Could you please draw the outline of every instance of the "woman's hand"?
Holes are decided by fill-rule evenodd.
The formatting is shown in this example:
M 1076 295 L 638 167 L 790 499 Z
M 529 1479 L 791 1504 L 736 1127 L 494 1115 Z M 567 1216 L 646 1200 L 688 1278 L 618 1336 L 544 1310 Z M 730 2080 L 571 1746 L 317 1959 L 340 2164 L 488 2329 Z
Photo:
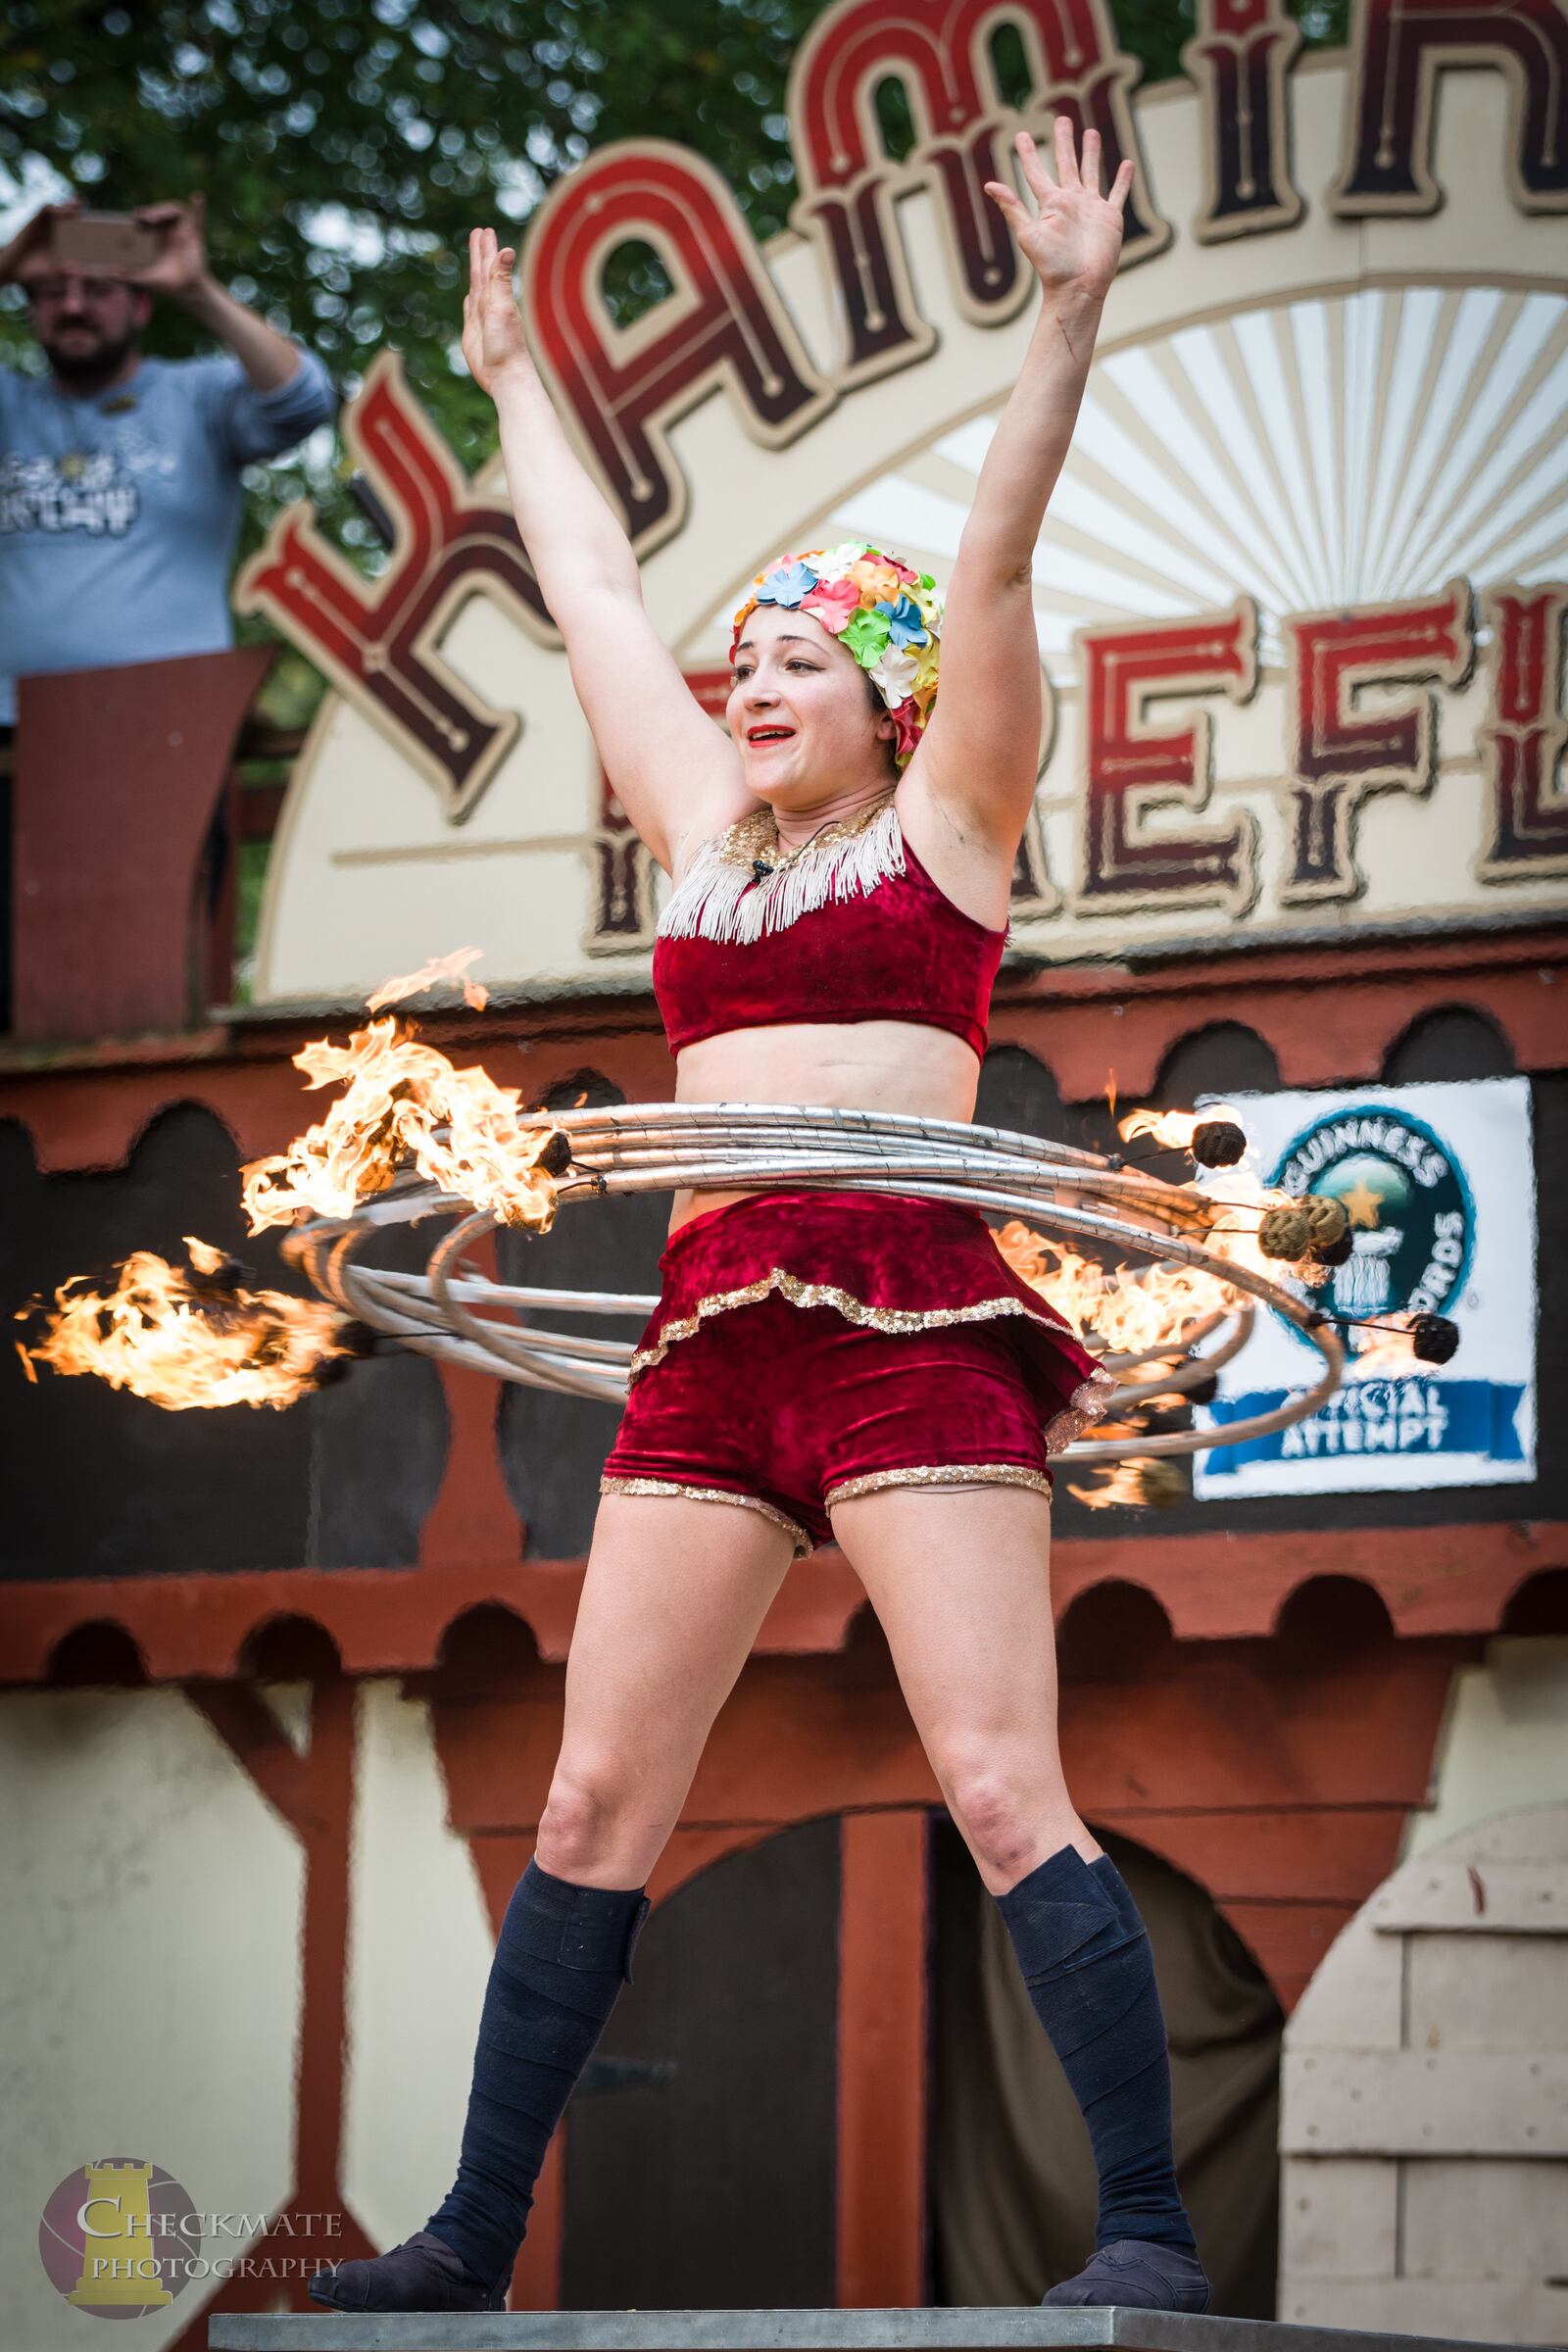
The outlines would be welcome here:
M 1102 298 L 1114 276 L 1121 247 L 1125 202 L 1132 183 L 1133 166 L 1128 159 L 1120 164 L 1107 198 L 1100 193 L 1102 141 L 1094 127 L 1085 131 L 1081 169 L 1070 119 L 1061 115 L 1054 119 L 1055 180 L 1047 175 L 1035 142 L 1026 131 L 1017 133 L 1015 145 L 1026 182 L 1038 202 L 1039 212 L 1032 215 L 1011 187 L 999 182 L 985 182 L 985 191 L 1010 219 L 1018 243 L 1048 293 L 1074 288 Z
M 494 230 L 486 228 L 469 231 L 470 287 L 465 299 L 462 349 L 469 371 L 484 391 L 493 398 L 502 379 L 509 373 L 533 369 L 520 316 L 512 288 L 512 271 L 516 257 L 513 248 L 499 248 Z

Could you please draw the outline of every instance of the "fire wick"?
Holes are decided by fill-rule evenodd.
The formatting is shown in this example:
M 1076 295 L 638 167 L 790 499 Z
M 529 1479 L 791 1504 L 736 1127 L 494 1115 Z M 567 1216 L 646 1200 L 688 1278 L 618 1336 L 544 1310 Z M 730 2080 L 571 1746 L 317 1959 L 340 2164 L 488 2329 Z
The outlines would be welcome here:
M 1135 1152 L 1111 1152 L 1106 1157 L 1115 1165 L 1133 1165 L 1142 1164 L 1156 1156 L 1163 1156 L 1175 1152 L 1191 1154 L 1191 1146 L 1184 1144 L 1156 1144 L 1147 1150 Z

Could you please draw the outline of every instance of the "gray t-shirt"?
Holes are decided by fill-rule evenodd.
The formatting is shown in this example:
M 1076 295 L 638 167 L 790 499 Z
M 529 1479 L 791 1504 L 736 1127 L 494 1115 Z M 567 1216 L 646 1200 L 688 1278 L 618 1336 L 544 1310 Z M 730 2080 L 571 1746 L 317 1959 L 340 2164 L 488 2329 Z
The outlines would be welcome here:
M 334 391 L 320 360 L 303 350 L 295 376 L 274 391 L 256 392 L 232 355 L 178 361 L 144 358 L 128 381 L 80 400 L 60 390 L 51 379 L 0 368 L 0 724 L 15 720 L 14 679 L 20 675 L 160 660 L 220 650 L 233 643 L 227 584 L 243 507 L 242 467 L 288 449 L 334 414 Z

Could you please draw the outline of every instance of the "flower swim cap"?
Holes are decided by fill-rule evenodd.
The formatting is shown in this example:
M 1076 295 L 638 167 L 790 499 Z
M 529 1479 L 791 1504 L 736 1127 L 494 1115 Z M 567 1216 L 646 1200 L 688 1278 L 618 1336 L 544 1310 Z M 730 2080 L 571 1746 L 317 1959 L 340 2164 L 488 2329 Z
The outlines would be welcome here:
M 933 710 L 937 691 L 940 631 L 944 599 L 932 575 L 918 572 L 865 542 L 845 542 L 835 547 L 780 557 L 755 577 L 752 593 L 735 614 L 730 651 L 731 662 L 751 614 L 762 604 L 805 612 L 819 621 L 869 673 L 896 722 L 895 760 L 902 769 L 913 754 Z

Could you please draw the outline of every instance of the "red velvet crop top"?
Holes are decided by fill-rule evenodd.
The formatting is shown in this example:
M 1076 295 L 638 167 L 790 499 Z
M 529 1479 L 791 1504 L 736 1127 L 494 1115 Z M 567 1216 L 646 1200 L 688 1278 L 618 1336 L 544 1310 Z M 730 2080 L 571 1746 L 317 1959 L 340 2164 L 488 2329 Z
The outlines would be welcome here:
M 663 911 L 653 956 L 652 981 L 672 1053 L 709 1036 L 759 1025 L 897 1019 L 952 1031 L 983 1055 L 991 991 L 1007 936 L 963 913 L 936 885 L 906 841 L 890 804 L 877 821 L 791 887 L 788 869 L 760 877 L 751 866 L 743 823 L 704 847 Z M 774 894 L 760 911 L 756 892 Z

